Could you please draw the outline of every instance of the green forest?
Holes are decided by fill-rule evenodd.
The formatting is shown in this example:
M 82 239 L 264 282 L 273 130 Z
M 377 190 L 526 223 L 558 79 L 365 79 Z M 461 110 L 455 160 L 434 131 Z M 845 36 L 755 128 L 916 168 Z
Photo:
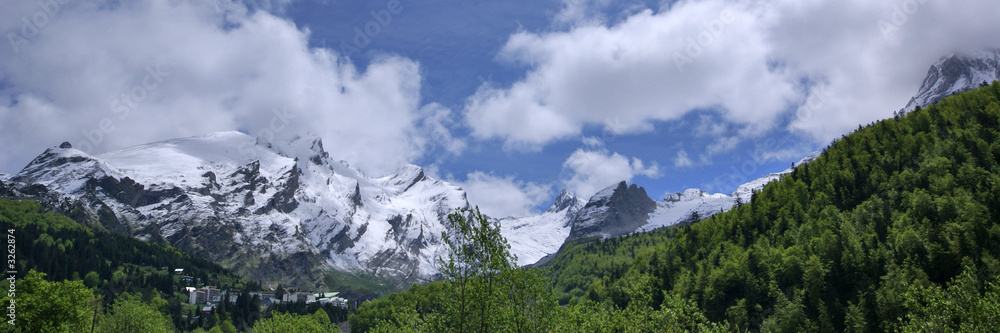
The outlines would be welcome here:
M 7 271 L 17 271 L 14 292 L 3 293 L 2 302 L 6 308 L 14 301 L 15 317 L 5 316 L 4 323 L 0 323 L 0 332 L 225 332 L 249 331 L 252 327 L 254 332 L 340 332 L 333 323 L 347 319 L 347 310 L 302 303 L 283 304 L 261 309 L 260 300 L 248 292 L 262 290 L 259 283 L 243 280 L 218 265 L 182 252 L 170 246 L 135 239 L 82 225 L 66 217 L 48 212 L 37 202 L 0 199 L 0 227 L 15 251 L 13 260 L 9 256 Z M 208 313 L 201 312 L 201 306 L 188 304 L 184 287 L 199 287 L 204 285 L 218 286 L 227 292 L 234 290 L 235 303 L 222 302 Z M 175 268 L 184 268 L 184 275 L 193 278 L 189 282 L 173 272 Z M 10 280 L 5 280 L 4 288 L 9 291 Z
M 545 267 L 533 269 L 513 268 L 504 240 L 492 236 L 499 227 L 470 217 L 468 233 L 454 239 L 450 268 L 467 268 L 460 274 L 445 274 L 445 281 L 416 286 L 363 305 L 350 319 L 354 332 L 433 331 L 466 332 L 676 332 L 687 331 L 784 332 L 992 332 L 1000 323 L 1000 184 L 1000 82 L 953 96 L 935 105 L 864 126 L 832 143 L 821 156 L 754 194 L 752 201 L 702 221 L 614 239 L 582 241 L 566 245 Z

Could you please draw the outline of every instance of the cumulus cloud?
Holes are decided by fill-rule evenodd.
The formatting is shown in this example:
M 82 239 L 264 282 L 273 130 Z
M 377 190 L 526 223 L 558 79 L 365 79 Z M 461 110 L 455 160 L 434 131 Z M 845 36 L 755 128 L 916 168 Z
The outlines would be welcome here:
M 710 129 L 735 128 L 708 148 L 713 153 L 729 150 L 742 141 L 770 132 L 779 125 L 823 143 L 862 124 L 886 117 L 902 107 L 916 91 L 930 63 L 957 50 L 971 50 L 1000 45 L 1000 23 L 993 15 L 1000 11 L 1000 2 L 984 0 L 953 2 L 936 1 L 796 0 L 752 1 L 707 0 L 703 1 L 680 0 L 657 10 L 642 11 L 610 26 L 599 19 L 581 19 L 589 8 L 600 7 L 601 1 L 568 1 L 561 16 L 578 23 L 567 31 L 519 32 L 511 36 L 497 58 L 530 68 L 523 79 L 506 86 L 484 85 L 466 102 L 466 121 L 478 139 L 502 139 L 508 149 L 537 150 L 550 143 L 578 136 L 588 126 L 603 126 L 605 130 L 617 134 L 650 132 L 658 122 L 675 120 L 692 111 L 710 109 L 727 126 Z
M 796 96 L 793 81 L 782 68 L 771 65 L 760 15 L 753 11 L 739 11 L 736 6 L 722 1 L 681 1 L 666 11 L 654 14 L 651 10 L 640 12 L 614 26 L 582 25 L 565 32 L 536 33 L 522 32 L 512 35 L 500 54 L 500 59 L 532 66 L 525 78 L 507 87 L 483 86 L 469 100 L 465 109 L 468 121 L 476 138 L 502 138 L 508 148 L 537 148 L 554 141 L 578 135 L 585 125 L 598 125 L 615 135 L 652 131 L 654 121 L 674 120 L 697 108 L 719 107 L 725 120 L 745 124 L 754 124 L 758 130 L 767 129 L 776 116 L 787 109 Z
M 309 47 L 309 31 L 264 10 L 249 10 L 239 3 L 155 0 L 131 2 L 66 3 L 51 14 L 33 3 L 14 6 L 0 14 L 0 28 L 9 38 L 22 37 L 0 48 L 0 170 L 16 171 L 42 150 L 65 140 L 93 153 L 169 138 L 235 129 L 280 140 L 311 131 L 322 135 L 331 154 L 373 173 L 385 173 L 420 156 L 428 146 L 440 143 L 449 151 L 462 151 L 462 143 L 447 135 L 447 110 L 435 105 L 421 107 L 419 64 L 401 57 L 385 56 L 374 60 L 367 68 L 358 68 L 331 49 Z M 289 1 L 257 1 L 262 8 L 284 5 Z M 44 21 L 32 20 L 36 16 L 48 16 Z
M 660 174 L 658 163 L 653 163 L 648 167 L 638 158 L 629 158 L 617 153 L 611 153 L 605 150 L 589 150 L 579 149 L 569 156 L 562 166 L 569 175 L 563 182 L 564 187 L 583 198 L 588 198 L 605 188 L 621 181 L 630 181 L 637 176 L 645 176 L 651 178 L 658 178 Z
M 537 213 L 534 208 L 551 198 L 551 186 L 528 182 L 518 181 L 512 176 L 497 176 L 477 171 L 467 175 L 467 180 L 458 184 L 467 192 L 470 203 L 479 207 L 483 213 L 489 216 L 500 218 L 505 217 L 520 217 L 527 216 Z

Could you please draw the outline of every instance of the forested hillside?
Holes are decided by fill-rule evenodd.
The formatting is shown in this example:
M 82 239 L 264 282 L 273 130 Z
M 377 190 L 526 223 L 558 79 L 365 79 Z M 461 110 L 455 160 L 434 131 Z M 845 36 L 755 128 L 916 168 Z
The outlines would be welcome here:
M 951 331 L 991 331 L 1000 326 L 1000 132 L 1000 82 L 948 98 L 938 104 L 866 126 L 836 141 L 817 159 L 763 188 L 749 203 L 697 223 L 621 238 L 566 246 L 550 264 L 550 298 L 570 304 L 555 315 L 538 317 L 554 320 L 547 330 L 609 332 L 711 330 L 782 332 Z M 450 305 L 433 302 L 434 292 L 446 293 L 456 285 L 450 279 L 439 286 L 413 288 L 410 292 L 391 296 L 359 309 L 356 322 L 414 322 L 446 313 Z M 401 307 L 417 309 L 416 313 L 401 311 Z
M 945 325 L 955 329 L 984 329 L 998 320 L 997 277 L 1000 272 L 1000 168 L 1000 85 L 995 85 L 949 98 L 936 105 L 865 127 L 835 142 L 820 158 L 756 194 L 752 202 L 730 212 L 677 230 L 674 237 L 636 259 L 621 279 L 609 270 L 604 278 L 588 286 L 587 298 L 623 307 L 631 301 L 628 289 L 648 290 L 655 306 L 664 295 L 693 300 L 711 321 L 727 323 L 732 329 L 774 331 L 881 331 L 912 328 L 919 330 L 924 325 Z M 570 269 L 593 264 L 566 257 L 556 260 Z M 593 244 L 587 253 L 599 253 L 603 244 Z
M 87 227 L 63 216 L 45 211 L 39 203 L 32 201 L 17 201 L 0 198 L 0 226 L 13 247 L 14 258 L 8 261 L 7 271 L 17 271 L 13 294 L 5 293 L 2 298 L 4 304 L 15 302 L 15 318 L 0 325 L 0 332 L 178 332 L 211 330 L 232 332 L 260 327 L 273 331 L 301 327 L 322 328 L 318 332 L 337 331 L 330 318 L 346 320 L 346 310 L 320 312 L 314 316 L 275 314 L 273 319 L 265 319 L 271 313 L 262 313 L 259 303 L 249 297 L 249 292 L 262 289 L 258 283 L 241 279 L 222 267 L 165 245 L 147 242 Z M 187 304 L 187 294 L 182 287 L 204 285 L 240 291 L 235 303 L 218 306 L 208 313 L 201 313 L 201 306 Z M 266 309 L 300 314 L 316 312 L 319 308 L 292 305 Z M 184 275 L 173 274 L 175 268 L 184 269 Z M 193 277 L 188 281 L 182 280 L 183 275 Z

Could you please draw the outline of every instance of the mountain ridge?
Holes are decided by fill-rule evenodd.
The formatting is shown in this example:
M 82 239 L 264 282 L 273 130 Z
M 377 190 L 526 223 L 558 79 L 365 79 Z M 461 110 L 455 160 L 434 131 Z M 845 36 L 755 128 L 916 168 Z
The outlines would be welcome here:
M 33 198 L 66 211 L 76 209 L 79 218 L 94 221 L 100 227 L 148 241 L 165 242 L 230 267 L 251 278 L 289 285 L 315 286 L 323 284 L 323 271 L 327 269 L 391 278 L 402 281 L 428 281 L 437 273 L 433 262 L 443 251 L 440 235 L 448 232 L 442 222 L 451 211 L 471 208 L 463 189 L 444 181 L 431 179 L 420 166 L 406 165 L 385 176 L 372 178 L 343 161 L 334 161 L 325 150 L 321 139 L 307 135 L 280 146 L 237 132 L 219 132 L 200 136 L 160 141 L 91 156 L 66 144 L 47 149 L 17 174 L 0 179 L 0 194 L 10 197 Z M 613 191 L 626 184 L 620 183 L 585 201 L 569 191 L 562 191 L 546 211 L 529 217 L 490 219 L 500 224 L 522 266 L 530 264 L 556 252 L 565 241 L 575 239 L 571 234 L 588 223 L 595 225 L 591 231 L 606 238 L 638 231 L 649 224 L 654 211 L 669 211 L 672 207 L 650 199 L 643 189 L 633 184 L 622 191 Z M 674 224 L 680 221 L 658 221 L 657 227 Z M 681 219 L 691 218 L 686 211 Z
M 11 179 L 13 196 L 36 197 L 56 207 L 81 202 L 91 220 L 110 215 L 104 226 L 119 224 L 118 230 L 144 240 L 158 239 L 234 268 L 244 261 L 252 264 L 236 270 L 252 278 L 309 286 L 322 284 L 322 272 L 307 272 L 319 267 L 420 281 L 434 275 L 433 260 L 441 249 L 439 237 L 446 230 L 438 221 L 456 209 L 469 207 L 463 191 L 456 186 L 428 178 L 418 166 L 408 166 L 382 178 L 369 178 L 343 161 L 332 161 L 324 151 L 320 140 L 302 140 L 301 149 L 277 149 L 271 144 L 238 132 L 222 132 L 196 137 L 167 140 L 93 156 L 72 148 L 49 148 Z M 299 274 L 277 274 L 271 267 L 293 268 L 298 265 L 307 269 L 288 269 Z

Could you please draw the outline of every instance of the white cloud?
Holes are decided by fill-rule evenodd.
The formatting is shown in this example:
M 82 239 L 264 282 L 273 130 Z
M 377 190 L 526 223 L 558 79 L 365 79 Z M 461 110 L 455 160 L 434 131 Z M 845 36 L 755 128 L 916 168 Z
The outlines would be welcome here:
M 982 48 L 1000 46 L 1000 35 L 995 34 L 1000 25 L 994 14 L 1000 11 L 1000 2 L 971 0 L 956 2 L 930 0 L 926 1 L 787 1 L 777 2 L 773 10 L 783 15 L 768 29 L 774 54 L 797 72 L 797 76 L 807 77 L 817 82 L 803 94 L 797 118 L 791 125 L 792 129 L 826 142 L 863 124 L 892 115 L 893 111 L 901 109 L 917 91 L 930 65 L 939 58 L 957 51 L 977 51 Z M 884 35 L 880 23 L 890 23 L 898 29 L 895 33 Z
M 563 0 L 563 8 L 554 16 L 554 23 L 559 25 L 592 24 L 598 24 L 604 21 L 603 9 L 607 7 L 612 2 L 609 0 Z
M 676 120 L 695 108 L 721 107 L 724 120 L 745 124 L 757 124 L 757 130 L 767 129 L 778 115 L 787 110 L 796 95 L 792 81 L 784 70 L 770 65 L 761 15 L 752 11 L 737 11 L 733 5 L 720 1 L 680 1 L 668 11 L 656 14 L 649 10 L 633 15 L 615 26 L 581 25 L 569 31 L 538 34 L 523 32 L 512 35 L 500 54 L 500 59 L 532 66 L 525 78 L 506 88 L 484 86 L 467 102 L 466 116 L 475 136 L 482 139 L 502 138 L 509 148 L 537 148 L 553 141 L 575 136 L 587 125 L 600 125 L 613 134 L 639 133 L 652 130 L 654 121 Z M 709 36 L 699 45 L 695 45 L 700 35 Z M 678 63 L 675 56 L 693 59 Z M 695 46 L 698 52 L 688 53 L 688 48 Z
M 689 158 L 688 154 L 685 150 L 681 150 L 677 153 L 677 157 L 675 159 L 675 167 L 681 168 L 690 167 L 694 165 L 693 161 Z
M 648 167 L 638 158 L 629 158 L 617 153 L 613 154 L 605 150 L 587 150 L 579 149 L 569 156 L 562 166 L 569 173 L 569 177 L 563 181 L 563 186 L 583 198 L 588 198 L 603 189 L 621 181 L 630 181 L 636 176 L 644 176 L 657 179 L 660 175 L 659 167 L 655 162 Z
M 763 1 L 679 0 L 658 12 L 642 11 L 612 26 L 586 19 L 588 8 L 600 8 L 601 1 L 568 1 L 557 20 L 578 22 L 567 31 L 545 32 L 518 32 L 510 37 L 497 59 L 530 67 L 524 78 L 505 87 L 484 86 L 466 102 L 465 119 L 478 139 L 502 139 L 508 149 L 537 150 L 550 143 L 578 136 L 586 126 L 600 126 L 617 135 L 653 130 L 655 122 L 675 120 L 694 110 L 713 109 L 726 126 L 708 129 L 735 128 L 735 132 L 711 144 L 712 152 L 726 151 L 744 140 L 765 134 L 793 114 L 788 129 L 824 143 L 862 124 L 886 117 L 903 107 L 919 86 L 927 69 L 936 59 L 956 51 L 1000 46 L 1000 22 L 993 16 L 1000 11 L 1000 2 L 985 0 L 947 1 L 787 0 Z M 891 33 L 882 33 L 889 22 Z
M 551 186 L 529 182 L 517 181 L 513 176 L 496 176 L 478 171 L 467 175 L 467 181 L 457 183 L 467 192 L 470 203 L 479 207 L 483 213 L 489 216 L 499 218 L 512 216 L 518 218 L 535 214 L 535 207 L 543 203 L 551 197 Z
M 459 155 L 466 149 L 468 143 L 463 139 L 454 137 L 450 128 L 457 125 L 453 119 L 451 110 L 437 103 L 430 103 L 421 108 L 420 113 L 421 117 L 420 124 L 420 128 L 425 132 L 425 136 L 429 138 L 441 146 L 448 154 Z
M 587 146 L 593 148 L 599 148 L 604 146 L 604 141 L 599 138 L 586 136 L 582 138 L 582 143 Z
M 16 171 L 45 148 L 66 140 L 96 153 L 151 141 L 224 130 L 240 129 L 254 135 L 276 136 L 278 140 L 313 130 L 323 137 L 331 154 L 378 175 L 419 157 L 429 145 L 442 144 L 447 151 L 462 151 L 462 143 L 447 135 L 447 110 L 435 105 L 421 109 L 419 64 L 404 58 L 387 56 L 374 60 L 367 68 L 359 69 L 332 50 L 308 46 L 309 31 L 263 10 L 251 11 L 235 3 L 223 2 L 224 6 L 193 1 L 155 0 L 117 3 L 86 3 L 68 2 L 23 43 L 0 45 L 0 142 L 0 170 Z M 21 35 L 21 17 L 31 17 L 40 10 L 33 3 L 0 13 L 0 30 Z M 281 1 L 257 1 L 260 7 L 288 4 Z

